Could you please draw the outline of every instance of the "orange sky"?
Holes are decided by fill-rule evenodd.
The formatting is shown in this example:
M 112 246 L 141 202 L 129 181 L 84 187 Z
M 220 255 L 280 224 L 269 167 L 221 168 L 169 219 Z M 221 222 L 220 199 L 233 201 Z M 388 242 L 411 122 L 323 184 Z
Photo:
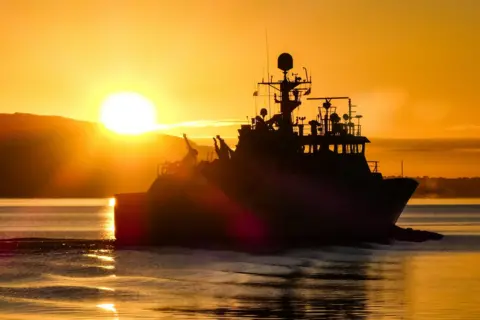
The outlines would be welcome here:
M 266 75 L 265 29 L 268 28 L 271 73 L 276 72 L 276 56 L 285 51 L 292 53 L 298 73 L 304 65 L 312 72 L 314 84 L 312 95 L 351 95 L 364 117 L 364 134 L 386 137 L 434 137 L 477 136 L 480 131 L 480 78 L 480 18 L 480 2 L 475 0 L 446 1 L 442 0 L 366 0 L 362 1 L 342 0 L 265 1 L 259 0 L 200 1 L 82 0 L 2 0 L 0 4 L 0 40 L 2 44 L 0 66 L 0 112 L 26 112 L 61 115 L 88 120 L 98 120 L 100 102 L 110 93 L 125 90 L 136 91 L 146 96 L 156 104 L 160 123 L 201 120 L 244 119 L 254 111 L 253 93 L 257 81 Z M 309 102 L 302 107 L 302 112 L 308 115 L 315 113 L 315 103 Z M 266 103 L 263 99 L 258 99 L 259 105 Z

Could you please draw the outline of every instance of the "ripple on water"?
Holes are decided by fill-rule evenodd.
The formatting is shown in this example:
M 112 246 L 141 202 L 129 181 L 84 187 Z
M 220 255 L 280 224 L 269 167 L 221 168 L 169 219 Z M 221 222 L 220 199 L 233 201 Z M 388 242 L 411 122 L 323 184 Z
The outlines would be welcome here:
M 218 319 L 231 318 L 254 319 L 374 319 L 459 319 L 478 318 L 480 289 L 478 269 L 480 238 L 475 236 L 471 224 L 480 221 L 473 209 L 463 207 L 461 211 L 449 213 L 442 207 L 442 214 L 422 212 L 425 208 L 418 208 L 404 216 L 403 222 L 418 226 L 434 226 L 451 230 L 441 242 L 397 243 L 392 246 L 363 244 L 353 247 L 335 246 L 292 251 L 273 255 L 254 255 L 225 251 L 191 250 L 175 248 L 139 248 L 128 250 L 116 250 L 106 241 L 26 239 L 22 241 L 0 241 L 0 308 L 2 315 L 9 319 L 31 320 L 56 318 L 63 319 Z M 67 212 L 72 214 L 71 230 L 59 230 L 55 237 L 82 237 L 77 228 L 93 229 L 93 235 L 102 236 L 96 231 L 107 218 L 104 212 L 97 214 L 90 212 L 77 219 L 75 213 L 78 208 L 36 209 L 32 207 L 27 210 L 20 225 L 15 220 L 22 211 L 17 209 L 13 215 L 6 209 L 2 218 L 17 230 L 19 226 L 37 228 L 35 232 L 42 232 L 53 227 L 50 222 L 69 218 Z M 0 231 L 0 236 L 18 235 L 5 229 Z M 37 214 L 44 212 L 44 216 L 33 222 Z M 18 231 L 25 237 L 33 234 Z

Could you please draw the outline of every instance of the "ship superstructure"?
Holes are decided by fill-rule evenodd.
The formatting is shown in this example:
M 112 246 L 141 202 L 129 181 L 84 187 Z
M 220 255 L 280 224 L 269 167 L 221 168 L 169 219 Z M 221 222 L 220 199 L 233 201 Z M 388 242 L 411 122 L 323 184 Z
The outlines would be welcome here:
M 415 180 L 407 178 L 386 179 L 378 171 L 377 162 L 368 162 L 365 155 L 366 145 L 371 142 L 361 132 L 360 115 L 355 114 L 350 97 L 333 97 L 307 98 L 313 101 L 321 101 L 317 116 L 307 122 L 305 117 L 293 117 L 294 112 L 302 104 L 301 99 L 310 94 L 312 81 L 305 68 L 305 77 L 287 73 L 293 68 L 293 59 L 287 52 L 278 57 L 278 68 L 284 73 L 281 81 L 263 81 L 258 84 L 274 90 L 273 101 L 280 106 L 278 113 L 269 116 L 266 108 L 239 129 L 238 143 L 233 151 L 220 136 L 213 137 L 217 160 L 197 162 L 197 153 L 184 135 L 188 152 L 182 161 L 166 166 L 147 192 L 116 195 L 115 219 L 117 240 L 124 243 L 171 244 L 208 243 L 229 244 L 250 243 L 289 244 L 325 241 L 329 239 L 366 239 L 385 236 L 390 232 L 418 184 Z M 341 117 L 332 102 L 345 101 L 349 108 Z

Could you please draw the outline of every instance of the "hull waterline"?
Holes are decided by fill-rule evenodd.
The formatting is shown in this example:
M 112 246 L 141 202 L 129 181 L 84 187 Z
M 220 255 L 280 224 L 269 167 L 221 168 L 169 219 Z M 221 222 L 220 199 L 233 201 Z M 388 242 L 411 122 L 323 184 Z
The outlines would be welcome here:
M 115 235 L 117 243 L 123 245 L 151 245 L 218 246 L 230 247 L 247 246 L 292 246 L 308 244 L 349 241 L 367 241 L 371 239 L 386 239 L 418 184 L 414 179 L 387 179 L 381 181 L 380 185 L 371 191 L 370 202 L 363 201 L 363 205 L 358 206 L 354 195 L 350 195 L 351 201 L 343 205 L 326 201 L 317 201 L 314 206 L 298 206 L 296 212 L 289 210 L 280 210 L 266 213 L 265 206 L 258 206 L 258 210 L 253 209 L 254 205 L 234 201 L 219 189 L 214 187 L 205 185 L 187 190 L 182 194 L 165 194 L 164 198 L 152 197 L 147 193 L 133 193 L 116 195 L 115 216 Z M 316 200 L 323 199 L 320 194 Z M 344 193 L 337 198 L 345 197 Z

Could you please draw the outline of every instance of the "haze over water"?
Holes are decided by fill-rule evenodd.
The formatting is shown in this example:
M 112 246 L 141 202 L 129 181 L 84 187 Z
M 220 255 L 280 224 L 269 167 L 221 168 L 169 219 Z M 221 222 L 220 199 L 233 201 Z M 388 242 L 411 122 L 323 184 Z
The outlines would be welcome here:
M 33 240 L 16 243 L 2 241 L 0 256 L 0 319 L 287 319 L 478 319 L 480 315 L 480 200 L 413 200 L 400 219 L 400 225 L 440 232 L 447 236 L 441 242 L 411 243 L 397 243 L 393 246 L 367 245 L 356 247 L 323 247 L 313 250 L 296 250 L 281 255 L 255 256 L 243 253 L 172 248 L 151 248 L 124 250 L 114 250 L 107 242 L 66 240 L 49 243 Z M 85 200 L 0 200 L 0 235 L 1 239 L 24 238 L 88 239 L 92 240 L 111 239 L 113 218 L 108 198 Z

